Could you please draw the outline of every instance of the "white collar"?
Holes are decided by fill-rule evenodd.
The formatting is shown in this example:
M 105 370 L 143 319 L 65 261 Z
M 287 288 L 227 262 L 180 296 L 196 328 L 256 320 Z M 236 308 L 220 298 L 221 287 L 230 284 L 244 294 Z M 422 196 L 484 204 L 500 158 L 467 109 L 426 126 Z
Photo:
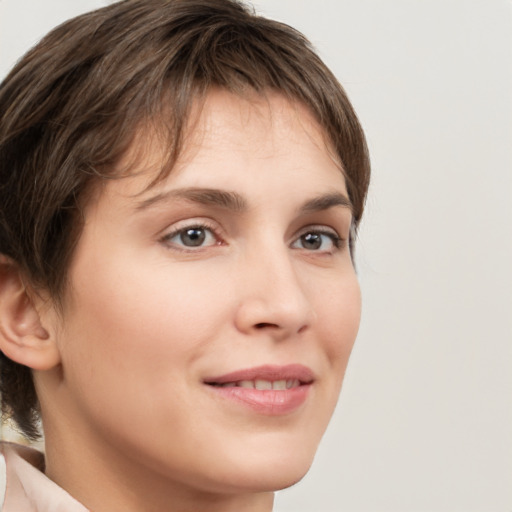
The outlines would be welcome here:
M 2 512 L 89 512 L 86 508 L 44 474 L 44 455 L 34 449 L 2 441 L 0 445 L 0 452 L 5 457 L 6 471 L 6 489 Z

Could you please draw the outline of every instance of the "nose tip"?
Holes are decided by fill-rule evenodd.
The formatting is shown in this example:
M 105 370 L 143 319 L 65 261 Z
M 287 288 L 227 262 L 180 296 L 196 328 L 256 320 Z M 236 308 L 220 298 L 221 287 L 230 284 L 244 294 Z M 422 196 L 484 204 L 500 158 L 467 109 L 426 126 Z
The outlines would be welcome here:
M 247 334 L 263 334 L 265 333 L 275 338 L 280 339 L 296 335 L 301 334 L 307 330 L 310 324 L 310 317 L 305 310 L 301 311 L 298 309 L 292 310 L 292 304 L 281 304 L 278 306 L 273 306 L 270 301 L 266 302 L 254 299 L 246 299 L 243 305 L 239 306 L 236 317 L 236 324 L 238 329 Z
M 313 309 L 292 268 L 281 269 L 277 276 L 269 273 L 263 278 L 254 275 L 251 284 L 245 282 L 243 298 L 238 306 L 236 314 L 236 325 L 239 330 L 247 334 L 267 334 L 276 339 L 281 339 L 302 334 L 308 329 L 314 318 Z

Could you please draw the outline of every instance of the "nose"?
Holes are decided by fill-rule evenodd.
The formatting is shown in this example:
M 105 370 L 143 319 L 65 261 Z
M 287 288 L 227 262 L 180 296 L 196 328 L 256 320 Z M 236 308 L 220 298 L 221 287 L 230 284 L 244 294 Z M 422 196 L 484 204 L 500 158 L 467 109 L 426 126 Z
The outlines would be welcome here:
M 235 316 L 235 323 L 238 330 L 246 334 L 265 334 L 277 340 L 281 340 L 304 333 L 312 324 L 314 317 L 314 310 L 310 299 L 299 277 L 290 255 L 289 249 L 283 247 L 280 251 L 267 252 L 264 256 L 258 255 L 246 260 L 240 271 L 241 276 L 239 280 L 239 299 Z

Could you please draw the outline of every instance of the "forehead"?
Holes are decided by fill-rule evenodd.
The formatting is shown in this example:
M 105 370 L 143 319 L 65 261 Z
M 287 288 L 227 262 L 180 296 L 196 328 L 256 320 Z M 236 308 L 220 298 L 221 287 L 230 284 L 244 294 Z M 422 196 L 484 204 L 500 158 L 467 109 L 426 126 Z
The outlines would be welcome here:
M 346 192 L 344 172 L 327 136 L 308 108 L 299 102 L 289 100 L 280 94 L 270 92 L 264 95 L 254 94 L 242 97 L 223 90 L 212 90 L 203 102 L 194 104 L 185 129 L 180 154 L 169 170 L 164 169 L 169 160 L 169 143 L 164 131 L 146 125 L 140 129 L 126 154 L 117 167 L 117 173 L 129 177 L 107 183 L 110 190 L 115 189 L 124 195 L 129 190 L 132 197 L 136 199 L 172 185 L 178 186 L 184 182 L 186 186 L 219 187 L 230 188 L 241 182 L 246 186 L 260 181 L 267 170 L 280 177 L 279 185 L 295 185 L 306 175 L 320 182 L 326 178 L 336 181 L 340 189 Z M 267 186 L 272 186 L 272 180 L 267 179 Z
M 221 150 L 238 146 L 240 150 L 263 157 L 273 156 L 279 151 L 284 140 L 290 144 L 303 144 L 305 137 L 321 151 L 328 151 L 328 139 L 308 108 L 300 102 L 289 100 L 279 93 L 268 92 L 264 95 L 252 95 L 240 97 L 223 90 L 215 90 L 208 95 L 201 109 L 196 111 L 191 117 L 190 127 L 188 131 L 187 149 L 192 150 L 199 148 L 211 150 L 213 145 L 217 149 Z

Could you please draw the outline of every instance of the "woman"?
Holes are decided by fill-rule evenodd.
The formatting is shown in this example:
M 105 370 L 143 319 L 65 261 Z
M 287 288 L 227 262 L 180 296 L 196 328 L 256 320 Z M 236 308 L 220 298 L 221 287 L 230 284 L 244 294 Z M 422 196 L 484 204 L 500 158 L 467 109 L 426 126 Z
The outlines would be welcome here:
M 52 32 L 17 65 L 0 87 L 0 254 L 0 330 L 2 406 L 30 439 L 38 436 L 37 419 L 41 417 L 45 438 L 45 458 L 11 445 L 3 446 L 7 467 L 5 510 L 130 511 L 271 511 L 274 491 L 294 484 L 306 473 L 333 411 L 359 323 L 360 295 L 352 258 L 355 233 L 362 214 L 369 178 L 369 164 L 363 132 L 343 90 L 300 33 L 284 25 L 254 15 L 242 4 L 228 0 L 125 1 L 71 20 Z

